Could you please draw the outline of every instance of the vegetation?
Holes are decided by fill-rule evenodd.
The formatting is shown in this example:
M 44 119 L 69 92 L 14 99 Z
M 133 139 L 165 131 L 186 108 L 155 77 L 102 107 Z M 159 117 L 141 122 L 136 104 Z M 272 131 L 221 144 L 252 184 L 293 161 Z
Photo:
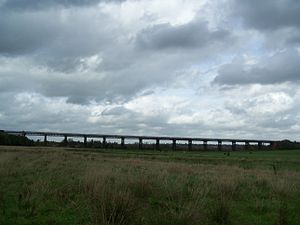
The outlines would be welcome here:
M 283 150 L 292 149 L 300 149 L 300 143 L 295 141 L 293 142 L 288 140 L 285 140 L 278 142 L 276 148 L 279 149 L 285 149 Z
M 13 224 L 32 225 L 48 224 L 133 225 L 197 224 L 210 225 L 226 224 L 235 225 L 273 225 L 300 224 L 300 150 L 284 151 L 254 152 L 232 152 L 229 156 L 221 152 L 171 152 L 104 150 L 91 152 L 84 149 L 33 147 L 15 147 L 1 146 L 0 151 L 0 224 L 7 225 Z
M 29 139 L 26 137 L 22 136 L 18 136 L 9 134 L 2 132 L 0 132 L 0 145 L 6 145 L 23 146 L 32 146 L 34 145 L 34 141 Z

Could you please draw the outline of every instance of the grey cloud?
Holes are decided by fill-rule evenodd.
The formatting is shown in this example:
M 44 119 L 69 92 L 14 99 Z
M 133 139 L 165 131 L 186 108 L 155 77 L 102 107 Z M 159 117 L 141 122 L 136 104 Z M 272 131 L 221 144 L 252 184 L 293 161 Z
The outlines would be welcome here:
M 256 64 L 252 65 L 246 65 L 243 60 L 236 60 L 229 64 L 224 65 L 219 69 L 218 74 L 214 81 L 219 84 L 232 85 L 241 85 L 258 83 L 261 84 L 273 84 L 287 82 L 300 82 L 300 75 L 300 57 L 299 53 L 295 50 L 290 50 L 282 53 L 278 53 L 272 57 L 268 57 L 264 59 L 260 62 Z
M 240 16 L 244 21 L 247 26 L 257 29 L 262 30 L 272 30 L 279 29 L 283 27 L 296 27 L 300 28 L 300 1 L 298 0 L 244 0 L 242 1 L 238 0 L 234 0 L 233 11 L 234 9 L 234 14 Z
M 23 94 L 26 96 L 19 98 L 18 94 L 12 93 L 1 93 L 0 98 L 1 102 L 0 109 L 0 114 L 3 114 L 0 118 L 0 126 L 3 129 L 14 129 L 14 128 L 23 130 L 27 129 L 40 130 L 55 130 L 59 131 L 70 130 L 68 131 L 76 130 L 80 128 L 78 121 L 82 122 L 86 121 L 86 117 L 89 113 L 88 109 L 84 107 L 65 103 L 62 100 L 53 98 L 52 99 L 46 98 L 36 94 Z
M 157 85 L 162 85 L 172 82 L 176 71 L 189 66 L 205 57 L 209 57 L 227 48 L 231 36 L 228 31 L 222 30 L 210 31 L 206 24 L 197 19 L 185 25 L 173 27 L 169 25 L 154 27 L 157 31 L 157 36 L 152 37 L 147 29 L 138 35 L 137 42 L 131 42 L 124 33 L 123 28 L 111 17 L 100 10 L 91 8 L 69 9 L 63 12 L 57 10 L 4 13 L 0 15 L 0 54 L 13 58 L 24 57 L 24 61 L 30 58 L 30 67 L 24 67 L 24 72 L 3 72 L 0 85 L 4 88 L 0 91 L 25 91 L 39 93 L 48 97 L 67 97 L 69 102 L 81 104 L 86 104 L 92 100 L 101 101 L 107 99 L 121 101 L 130 98 L 144 89 Z M 152 42 L 155 48 L 182 48 L 179 54 L 160 53 L 159 49 L 149 52 L 143 50 L 149 47 L 144 45 L 141 41 L 142 36 Z M 97 54 L 101 62 L 90 70 L 81 60 Z M 28 68 L 43 68 L 39 76 L 29 73 Z M 200 47 L 202 52 L 194 51 L 194 47 Z M 10 71 L 17 66 L 12 63 Z M 180 40 L 176 40 L 176 36 L 180 36 Z M 139 48 L 134 45 L 140 43 Z M 170 43 L 167 42 L 170 37 Z
M 48 97 L 66 97 L 70 103 L 83 104 L 87 104 L 91 101 L 103 101 L 105 100 L 117 102 L 123 102 L 133 97 L 144 89 L 155 84 L 162 84 L 167 81 L 164 76 L 159 73 L 160 67 L 146 65 L 143 67 L 136 65 L 135 67 L 124 70 L 102 73 L 104 72 L 78 72 L 70 74 L 60 73 L 53 71 L 44 71 L 34 72 L 30 71 L 24 72 L 0 72 L 0 93 L 13 92 L 28 92 L 39 93 Z M 166 76 L 170 76 L 171 72 L 169 68 L 162 70 Z M 10 67 L 19 66 L 13 64 Z M 150 77 L 152 73 L 154 76 Z M 25 70 L 29 68 L 24 68 Z
M 225 108 L 235 115 L 238 118 L 244 118 L 246 123 L 254 125 L 257 128 L 268 129 L 289 130 L 293 126 L 298 123 L 298 119 L 299 105 L 295 104 L 290 108 L 285 109 L 281 111 L 272 113 L 272 116 L 263 115 L 261 112 L 259 117 L 257 113 L 250 112 L 252 107 L 252 109 L 259 104 L 256 100 L 251 99 L 243 100 L 241 105 L 240 99 L 236 99 L 235 105 L 233 102 L 230 104 L 225 106 Z
M 92 43 L 89 36 L 86 40 L 81 36 L 68 41 L 63 41 L 72 36 L 72 30 L 70 27 L 70 33 L 64 35 L 61 42 L 56 40 L 46 48 L 41 48 L 38 52 L 30 56 L 30 67 L 25 66 L 18 72 L 0 72 L 1 77 L 0 86 L 3 87 L 2 92 L 7 92 L 11 91 L 20 92 L 24 91 L 38 93 L 48 97 L 64 97 L 68 98 L 68 102 L 79 104 L 88 104 L 91 100 L 101 101 L 106 100 L 123 102 L 133 97 L 146 89 L 159 86 L 170 85 L 176 77 L 176 71 L 188 67 L 200 59 L 209 57 L 221 49 L 213 46 L 200 52 L 192 51 L 189 49 L 182 49 L 180 54 L 174 54 L 162 53 L 154 51 L 148 52 L 140 51 L 129 44 L 116 42 L 112 38 L 110 43 L 103 40 L 104 46 L 95 44 L 85 45 L 84 42 Z M 99 54 L 102 59 L 101 63 L 94 69 L 86 71 L 79 70 L 81 64 L 80 60 L 83 56 L 96 53 L 92 51 L 99 51 L 103 51 Z M 9 71 L 13 71 L 20 66 L 18 63 L 9 65 Z M 38 71 L 40 66 L 44 70 L 32 73 L 28 70 L 36 68 Z M 97 39 L 98 35 L 97 33 L 93 36 L 91 32 L 92 36 Z M 222 47 L 226 48 L 225 43 Z M 62 46 L 56 43 L 64 44 Z M 29 56 L 25 55 L 25 59 Z
M 233 0 L 232 11 L 234 25 L 238 19 L 242 19 L 241 20 L 245 28 L 255 29 L 265 36 L 265 41 L 264 46 L 273 49 L 275 48 L 280 49 L 285 48 L 289 46 L 298 46 L 300 42 L 300 1 L 296 0 L 266 0 L 262 1 L 258 0 L 245 0 L 241 1 L 237 0 Z
M 221 29 L 213 31 L 210 31 L 206 23 L 199 20 L 200 21 L 196 20 L 187 24 L 177 26 L 173 26 L 169 24 L 164 24 L 156 25 L 152 27 L 145 29 L 140 33 L 138 34 L 136 42 L 137 46 L 141 48 L 160 50 L 162 49 L 183 48 L 192 48 L 203 47 L 214 44 L 216 42 L 228 41 L 230 34 L 227 30 Z
M 0 125 L 2 129 L 39 130 L 66 131 L 74 132 L 78 131 L 90 133 L 113 133 L 134 134 L 187 136 L 204 137 L 234 137 L 271 138 L 278 139 L 284 135 L 290 138 L 297 138 L 295 134 L 296 132 L 289 134 L 292 121 L 297 122 L 297 120 L 293 120 L 289 117 L 286 119 L 280 116 L 274 118 L 275 122 L 265 117 L 261 117 L 257 122 L 257 118 L 249 117 L 242 117 L 246 122 L 246 126 L 235 128 L 214 123 L 210 123 L 204 124 L 200 123 L 188 124 L 171 124 L 167 122 L 170 115 L 147 116 L 128 110 L 122 106 L 113 107 L 109 105 L 104 109 L 105 115 L 96 115 L 100 119 L 92 124 L 87 121 L 92 111 L 88 106 L 79 106 L 67 103 L 59 99 L 51 98 L 46 98 L 39 95 L 31 95 L 16 98 L 16 96 L 9 94 L 1 94 L 0 99 L 5 106 L 0 108 Z M 236 117 L 237 120 L 242 118 Z
M 127 109 L 122 106 L 118 106 L 116 107 L 108 108 L 104 110 L 104 111 L 100 114 L 105 116 L 106 115 L 120 116 L 126 114 L 131 113 L 130 110 Z
M 129 96 L 134 95 L 137 90 L 134 87 L 134 83 L 120 84 L 119 85 L 115 83 L 115 78 L 111 77 L 102 78 L 100 77 L 93 77 L 91 83 L 89 75 L 81 76 L 77 75 L 67 75 L 52 73 L 41 74 L 38 77 L 34 74 L 27 73 L 26 75 L 22 73 L 0 73 L 1 79 L 0 81 L 1 93 L 12 92 L 18 93 L 21 92 L 40 93 L 48 97 L 66 97 L 70 103 L 83 104 L 87 104 L 93 100 L 99 101 L 108 100 L 114 100 L 114 101 L 127 99 Z
M 289 130 L 294 125 L 298 122 L 294 115 L 287 114 L 289 115 L 284 115 L 278 116 L 274 118 L 266 118 L 258 123 L 258 125 L 264 128 L 269 128 L 278 129 L 285 130 L 283 129 Z
M 79 11 L 71 9 L 62 14 L 59 10 L 52 10 L 44 12 L 6 13 L 0 13 L 0 56 L 15 57 L 24 56 L 33 60 L 37 65 L 47 67 L 51 71 L 75 72 L 81 65 L 80 59 L 92 56 L 107 49 L 108 55 L 112 52 L 110 44 L 114 45 L 114 43 L 119 34 L 118 25 L 110 25 L 111 21 L 109 17 L 105 16 L 102 12 L 95 9 L 82 9 Z
M 28 14 L 20 14 L 0 13 L 0 54 L 12 55 L 28 53 L 37 50 L 43 46 L 52 42 L 55 37 L 61 30 L 62 26 L 56 21 L 53 20 L 52 16 L 55 16 L 50 12 L 47 17 L 40 13 Z
M 72 10 L 68 11 L 68 15 L 66 18 L 58 11 L 37 12 L 15 13 L 0 13 L 0 54 L 4 55 L 13 56 L 23 54 L 36 54 L 38 59 L 42 62 L 43 58 L 47 63 L 56 62 L 63 60 L 70 61 L 97 53 L 110 41 L 114 41 L 113 32 L 107 32 L 108 30 L 113 31 L 114 28 L 108 26 L 107 19 L 102 13 L 87 9 L 77 12 Z M 91 23 L 91 19 L 96 20 Z M 102 29 L 96 29 L 100 27 Z
M 293 47 L 293 46 L 298 47 L 300 42 L 300 28 L 290 27 L 286 28 L 284 28 L 274 31 L 265 33 L 266 38 L 266 42 L 265 45 L 271 49 L 277 48 L 279 49 Z
M 105 115 L 99 115 L 97 116 L 99 120 L 95 123 L 88 122 L 88 118 L 93 110 L 88 106 L 79 106 L 68 103 L 58 98 L 46 98 L 40 95 L 34 94 L 22 94 L 22 98 L 10 93 L 0 94 L 1 103 L 6 107 L 0 107 L 0 128 L 9 130 L 13 129 L 28 130 L 34 130 L 67 131 L 74 132 L 80 130 L 81 132 L 92 133 L 108 133 L 115 134 L 119 133 L 128 134 L 156 134 L 163 129 L 167 132 L 170 130 L 166 127 L 166 118 L 162 116 L 146 117 L 140 114 L 130 111 L 122 106 L 116 107 L 109 105 L 104 109 Z
M 123 0 L 41 0 L 7 0 L 1 5 L 0 3 L 0 10 L 16 10 L 20 11 L 29 10 L 35 10 L 46 9 L 56 7 L 65 7 L 76 6 L 74 7 L 91 6 L 97 4 L 101 2 L 120 2 Z

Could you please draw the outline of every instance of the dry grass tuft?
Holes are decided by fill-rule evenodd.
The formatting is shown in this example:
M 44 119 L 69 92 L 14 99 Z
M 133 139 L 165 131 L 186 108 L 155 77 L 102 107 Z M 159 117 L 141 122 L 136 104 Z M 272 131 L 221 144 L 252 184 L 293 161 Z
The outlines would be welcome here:
M 111 171 L 101 171 L 105 173 L 102 173 L 93 171 L 93 172 L 90 171 L 83 182 L 83 192 L 88 198 L 90 206 L 91 214 L 92 221 L 96 224 L 107 225 L 126 225 L 130 223 L 134 217 L 136 207 L 134 199 L 131 193 L 126 186 L 122 185 L 116 178 Z

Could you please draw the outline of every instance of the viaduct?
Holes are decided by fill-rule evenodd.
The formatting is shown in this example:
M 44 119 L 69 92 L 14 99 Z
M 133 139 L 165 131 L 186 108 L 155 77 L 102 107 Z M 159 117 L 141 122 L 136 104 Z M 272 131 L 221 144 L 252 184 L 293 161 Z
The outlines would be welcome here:
M 104 148 L 107 143 L 107 139 L 111 139 L 120 140 L 121 146 L 123 148 L 125 148 L 125 140 L 137 140 L 139 144 L 139 149 L 143 149 L 143 140 L 150 140 L 155 141 L 155 149 L 158 150 L 160 149 L 160 141 L 171 141 L 173 151 L 176 150 L 176 146 L 178 141 L 186 141 L 188 148 L 188 150 L 192 150 L 193 146 L 193 142 L 199 142 L 203 145 L 203 149 L 207 151 L 209 143 L 217 143 L 217 148 L 220 152 L 222 150 L 222 146 L 225 142 L 231 144 L 231 148 L 234 152 L 236 149 L 237 144 L 244 144 L 246 150 L 250 148 L 248 147 L 255 145 L 258 150 L 262 149 L 263 146 L 267 145 L 272 148 L 276 145 L 276 141 L 272 140 L 265 140 L 243 139 L 230 139 L 208 138 L 200 138 L 178 137 L 156 136 L 145 136 L 123 135 L 118 135 L 96 134 L 70 133 L 47 132 L 31 131 L 16 131 L 2 130 L 2 132 L 15 135 L 28 136 L 39 136 L 44 138 L 44 142 L 47 143 L 47 137 L 63 137 L 66 144 L 69 138 L 82 138 L 85 146 L 87 145 L 87 138 L 98 138 L 102 139 L 102 144 Z

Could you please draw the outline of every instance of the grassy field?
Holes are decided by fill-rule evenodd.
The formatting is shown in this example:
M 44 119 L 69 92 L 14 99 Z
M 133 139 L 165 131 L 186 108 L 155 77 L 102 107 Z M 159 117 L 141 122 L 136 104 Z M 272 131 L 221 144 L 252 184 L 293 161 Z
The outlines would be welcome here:
M 273 225 L 300 224 L 300 150 L 284 151 L 244 152 L 233 152 L 229 154 L 222 152 L 171 152 L 108 150 L 90 151 L 82 149 L 34 147 L 11 147 L 1 146 L 0 151 L 0 225 L 29 225 L 60 224 L 73 225 L 77 224 L 130 225 L 182 225 L 186 224 L 209 225 L 227 224 L 232 225 Z

